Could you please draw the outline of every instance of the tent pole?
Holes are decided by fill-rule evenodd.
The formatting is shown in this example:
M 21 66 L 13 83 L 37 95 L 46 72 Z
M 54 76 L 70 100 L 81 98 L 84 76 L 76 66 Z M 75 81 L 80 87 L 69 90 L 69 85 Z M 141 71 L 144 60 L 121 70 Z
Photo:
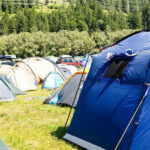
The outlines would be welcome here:
M 79 90 L 81 83 L 82 82 L 85 71 L 85 69 L 86 69 L 89 58 L 89 57 L 93 52 L 89 53 L 88 54 L 88 59 L 87 57 L 86 63 L 83 70 L 82 76 L 81 76 L 79 84 L 74 98 L 73 102 L 71 106 L 71 108 L 68 115 L 67 119 L 65 123 L 63 133 L 65 132 L 67 124 L 69 120 L 73 107 L 74 104 Z
M 128 145 L 128 149 L 126 150 L 130 150 L 130 145 L 131 147 L 132 140 L 136 125 L 136 121 L 138 117 L 138 112 L 137 112 L 134 119 L 134 122 L 131 132 Z M 150 59 L 149 61 L 146 72 L 144 81 L 141 92 L 139 103 L 140 103 L 143 96 L 142 97 L 144 90 L 144 88 L 145 86 L 148 86 L 147 89 L 149 86 L 149 84 L 147 85 L 146 82 L 148 75 L 148 74 L 150 67 Z

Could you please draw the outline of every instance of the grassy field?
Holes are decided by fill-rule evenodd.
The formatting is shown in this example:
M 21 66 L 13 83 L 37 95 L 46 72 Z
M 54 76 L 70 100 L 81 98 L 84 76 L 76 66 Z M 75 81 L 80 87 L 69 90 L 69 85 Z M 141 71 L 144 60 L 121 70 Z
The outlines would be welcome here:
M 38 97 L 42 96 L 46 97 L 49 95 L 50 91 L 46 90 L 43 90 L 39 88 L 37 91 L 28 92 L 27 95 L 19 96 L 17 96 L 17 100 L 15 101 L 4 103 L 0 103 L 0 136 L 11 149 L 12 150 L 80 150 L 82 149 L 73 144 L 62 139 L 63 133 L 63 127 L 65 123 L 68 113 L 70 109 L 69 107 L 62 107 L 42 104 L 44 100 L 44 99 L 25 100 L 25 98 L 32 97 Z

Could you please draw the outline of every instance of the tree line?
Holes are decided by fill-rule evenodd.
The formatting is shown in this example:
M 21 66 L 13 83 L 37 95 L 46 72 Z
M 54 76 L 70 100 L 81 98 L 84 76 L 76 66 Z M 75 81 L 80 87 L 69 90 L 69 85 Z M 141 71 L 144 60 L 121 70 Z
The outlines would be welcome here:
M 0 39 L 0 53 L 3 54 L 13 54 L 17 56 L 18 57 L 24 58 L 33 56 L 37 56 L 44 57 L 49 55 L 53 55 L 58 56 L 64 54 L 68 54 L 74 56 L 84 55 L 90 52 L 95 51 L 100 52 L 99 48 L 108 45 L 117 41 L 123 37 L 130 34 L 135 31 L 131 30 L 125 30 L 113 32 L 93 32 L 90 36 L 87 31 L 81 31 L 83 32 L 75 31 L 71 31 L 61 30 L 63 31 L 55 32 L 36 32 L 32 33 L 24 32 L 17 34 L 13 34 L 2 36 Z
M 11 33 L 30 32 L 42 31 L 43 32 L 57 32 L 61 30 L 78 31 L 86 31 L 90 33 L 98 31 L 115 31 L 125 29 L 138 29 L 140 28 L 149 26 L 149 22 L 146 18 L 150 17 L 149 16 L 149 7 L 148 6 L 144 8 L 143 13 L 136 10 L 127 14 L 121 11 L 113 10 L 115 9 L 108 10 L 106 11 L 98 1 L 94 0 L 86 0 L 86 2 L 83 0 L 79 0 L 75 3 L 70 3 L 69 7 L 63 6 L 56 10 L 51 12 L 52 13 L 41 12 L 37 11 L 34 7 L 32 8 L 27 7 L 18 9 L 14 14 L 10 14 L 9 11 L 5 11 L 1 18 L 0 25 L 0 35 L 6 35 Z

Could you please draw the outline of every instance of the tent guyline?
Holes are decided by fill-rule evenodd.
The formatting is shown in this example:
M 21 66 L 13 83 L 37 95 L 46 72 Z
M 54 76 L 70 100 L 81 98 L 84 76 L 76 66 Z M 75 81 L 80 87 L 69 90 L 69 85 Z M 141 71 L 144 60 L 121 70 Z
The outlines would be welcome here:
M 140 104 L 140 100 L 141 100 L 143 95 L 144 89 L 145 86 L 149 86 L 150 84 L 145 82 L 148 82 L 146 81 L 147 79 L 148 74 L 150 67 L 150 59 L 147 67 L 147 68 L 145 77 L 143 85 L 141 92 L 141 95 L 139 101 Z M 131 145 L 132 140 L 134 131 L 135 130 L 136 122 L 138 115 L 138 111 L 134 119 L 134 123 L 132 128 L 129 140 L 128 149 L 129 150 Z M 146 93 L 145 91 L 145 93 L 147 96 L 147 93 L 149 89 L 149 87 L 147 87 L 148 88 Z M 146 97 L 146 96 L 145 96 L 145 97 Z
M 147 68 L 145 77 L 142 89 L 141 96 L 143 93 L 144 86 L 147 86 L 147 88 L 144 94 L 137 107 L 129 122 L 124 131 L 115 148 L 115 150 L 117 150 L 120 144 L 129 128 L 133 120 L 136 120 L 138 112 L 141 106 L 144 101 L 144 100 L 147 95 L 149 88 L 150 84 L 148 83 L 146 83 L 147 78 L 150 67 L 150 59 L 147 67 Z M 134 121 L 134 125 L 131 132 L 131 135 L 128 147 L 129 150 L 131 142 L 132 138 L 131 140 L 132 136 L 133 132 L 132 134 L 133 131 L 135 126 L 135 122 Z
M 63 138 L 78 145 L 86 149 L 93 150 L 112 149 L 116 150 L 139 149 L 149 149 L 150 145 L 149 141 L 150 139 L 149 129 L 150 125 L 149 118 L 150 111 L 148 106 L 150 105 L 150 92 L 149 88 L 150 78 L 150 48 L 149 44 L 150 40 L 150 30 L 143 30 L 132 34 L 124 38 L 118 42 L 108 47 L 103 51 L 93 58 L 92 64 L 89 72 L 80 95 L 73 117 L 67 132 Z

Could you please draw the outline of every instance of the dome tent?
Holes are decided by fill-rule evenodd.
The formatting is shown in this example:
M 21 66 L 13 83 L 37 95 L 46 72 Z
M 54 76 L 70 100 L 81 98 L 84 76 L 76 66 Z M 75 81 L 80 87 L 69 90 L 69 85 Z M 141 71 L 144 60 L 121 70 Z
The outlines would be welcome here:
M 43 87 L 41 88 L 46 89 L 55 89 L 59 87 L 64 81 L 63 77 L 57 72 L 50 72 L 46 78 L 43 84 Z
M 18 61 L 14 66 L 13 68 L 20 68 L 24 70 L 34 77 L 37 82 L 39 83 L 40 81 L 39 76 L 38 78 L 38 74 L 37 76 L 32 69 L 28 64 L 29 63 L 27 63 L 23 61 Z
M 88 69 L 86 69 L 85 73 L 84 71 L 83 81 L 81 82 L 81 86 L 79 87 L 79 91 L 78 88 L 82 74 L 83 74 L 83 71 L 82 70 L 75 73 L 66 80 L 58 89 L 47 98 L 44 102 L 44 104 L 51 104 L 55 105 L 57 104 L 61 105 L 66 104 L 64 105 L 72 106 L 73 100 L 74 102 L 75 95 L 77 91 L 78 90 L 77 96 L 73 107 L 77 107 L 76 106 L 83 84 L 88 72 Z
M 63 76 L 56 64 L 54 62 L 46 60 L 46 59 L 38 57 L 32 57 L 30 58 L 24 59 L 23 61 L 30 66 L 30 67 L 33 71 L 36 76 L 38 76 L 41 81 L 44 81 L 47 76 L 50 72 L 54 72 L 52 71 L 58 72 Z
M 0 137 L 0 150 L 10 150 L 8 147 Z
M 0 67 L 0 73 L 1 73 L 7 76 L 12 70 L 13 67 L 9 65 L 3 64 L 1 64 Z
M 148 66 L 150 58 L 150 33 L 147 29 L 146 31 L 137 32 L 129 36 L 118 42 L 113 46 L 109 47 L 103 51 L 93 59 L 92 65 L 88 76 L 86 80 L 82 91 L 79 98 L 78 102 L 71 124 L 67 133 L 64 138 L 85 148 L 90 150 L 113 149 L 123 150 L 130 149 L 134 150 L 149 149 L 150 133 L 149 135 L 150 123 L 149 121 L 150 117 L 150 111 L 149 107 L 150 103 L 150 93 L 149 89 L 150 79 L 150 66 Z M 136 111 L 136 119 L 134 115 Z M 146 74 L 147 76 L 145 81 Z
M 44 59 L 49 60 L 51 60 L 56 63 L 56 62 L 58 59 L 58 57 L 52 56 L 48 56 Z
M 76 72 L 77 72 L 77 68 L 74 66 L 70 65 L 58 64 L 59 67 L 65 78 L 66 79 L 67 79 L 73 74 Z
M 12 70 L 13 71 L 9 73 L 7 77 L 8 77 L 8 78 L 15 86 L 16 87 L 21 90 L 24 91 L 37 90 L 38 86 L 38 83 L 34 75 L 29 73 L 28 70 L 22 69 L 24 68 L 16 67 Z
M 0 78 L 0 102 L 11 101 L 15 100 L 17 98 L 15 96 L 11 91 L 7 85 L 8 84 L 4 84 L 6 83 L 1 79 L 1 75 Z
M 14 95 L 22 95 L 27 94 L 25 92 L 21 91 L 21 90 L 16 88 L 13 84 L 5 75 L 1 74 L 0 73 L 0 77 L 3 82 L 4 82 Z

